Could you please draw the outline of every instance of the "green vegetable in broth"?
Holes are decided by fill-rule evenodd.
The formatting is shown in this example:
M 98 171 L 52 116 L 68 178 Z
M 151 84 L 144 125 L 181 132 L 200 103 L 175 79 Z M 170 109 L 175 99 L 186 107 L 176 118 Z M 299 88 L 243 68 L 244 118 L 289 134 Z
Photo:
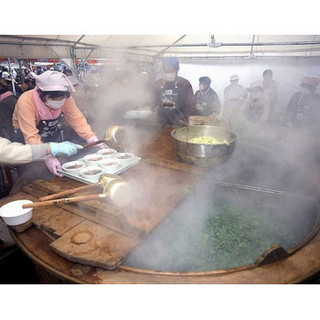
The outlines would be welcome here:
M 276 244 L 283 246 L 286 250 L 298 244 L 308 233 L 308 226 L 295 223 L 290 219 L 285 219 L 275 215 L 236 208 L 228 204 L 207 202 L 206 209 L 201 213 L 196 209 L 194 214 L 185 216 L 181 219 L 169 216 L 159 229 L 159 233 L 154 235 L 158 240 L 144 243 L 138 250 L 150 252 L 143 260 L 139 259 L 139 267 L 156 270 L 181 272 L 194 271 L 203 271 L 234 268 L 240 266 L 253 264 L 262 254 L 269 247 Z

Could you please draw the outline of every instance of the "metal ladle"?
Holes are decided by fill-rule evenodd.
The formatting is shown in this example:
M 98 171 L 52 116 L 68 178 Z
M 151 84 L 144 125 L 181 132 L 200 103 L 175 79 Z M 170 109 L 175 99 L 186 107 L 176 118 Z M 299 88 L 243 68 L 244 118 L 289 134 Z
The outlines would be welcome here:
M 111 147 L 118 150 L 122 151 L 126 148 L 127 142 L 127 135 L 125 130 L 123 127 L 116 125 L 112 125 L 106 129 L 105 139 L 98 140 L 98 141 L 86 144 L 83 147 L 83 149 L 102 143 L 106 143 Z
M 123 207 L 127 206 L 130 202 L 132 198 L 132 190 L 129 184 L 117 175 L 109 174 L 103 174 L 100 178 L 99 182 L 91 185 L 81 187 L 68 190 L 48 196 L 40 198 L 40 202 L 36 202 L 28 204 L 21 206 L 24 208 L 28 208 L 67 203 L 89 200 L 100 199 L 105 199 L 109 200 L 113 204 L 118 207 Z M 88 190 L 95 187 L 99 187 L 103 188 L 103 193 L 91 195 L 87 195 L 69 198 L 54 199 L 63 196 L 72 194 L 79 191 Z

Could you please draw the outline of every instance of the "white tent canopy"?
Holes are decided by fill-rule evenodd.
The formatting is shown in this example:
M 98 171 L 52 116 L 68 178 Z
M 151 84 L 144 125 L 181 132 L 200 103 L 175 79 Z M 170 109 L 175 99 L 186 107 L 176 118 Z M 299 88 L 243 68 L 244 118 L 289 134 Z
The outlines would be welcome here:
M 314 35 L 190 35 L 0 35 L 0 57 L 4 58 L 39 59 L 62 58 L 102 59 L 127 58 L 143 61 L 152 61 L 165 55 L 188 59 L 227 58 L 240 58 L 255 57 L 259 58 L 270 57 L 320 57 L 320 35 Z

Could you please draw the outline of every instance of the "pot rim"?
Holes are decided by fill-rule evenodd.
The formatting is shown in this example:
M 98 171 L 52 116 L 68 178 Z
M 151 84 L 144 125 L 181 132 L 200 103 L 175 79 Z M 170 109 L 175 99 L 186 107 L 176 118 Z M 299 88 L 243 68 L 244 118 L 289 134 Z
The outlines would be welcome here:
M 193 125 L 191 126 L 183 127 L 172 130 L 171 134 L 172 138 L 173 138 L 178 141 L 184 143 L 194 145 L 214 146 L 216 146 L 226 145 L 226 143 L 225 142 L 216 144 L 202 144 L 189 142 L 182 140 L 178 139 L 175 135 L 178 131 L 181 131 L 185 129 L 186 128 L 211 128 L 213 127 L 218 129 L 219 130 L 226 131 L 231 134 L 235 136 L 235 138 L 228 141 L 228 144 L 235 143 L 237 140 L 238 139 L 236 134 L 232 131 L 228 129 L 219 127 L 217 126 L 201 125 Z

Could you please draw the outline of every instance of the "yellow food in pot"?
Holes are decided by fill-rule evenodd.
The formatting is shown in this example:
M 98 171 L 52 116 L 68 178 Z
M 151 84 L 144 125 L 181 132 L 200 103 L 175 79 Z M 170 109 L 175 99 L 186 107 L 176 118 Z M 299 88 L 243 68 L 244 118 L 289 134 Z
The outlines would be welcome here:
M 219 140 L 214 138 L 215 137 L 207 136 L 203 136 L 199 137 L 195 137 L 189 140 L 190 143 L 205 144 L 209 145 L 210 144 L 221 144 L 223 143 L 228 144 L 226 140 L 222 141 Z

